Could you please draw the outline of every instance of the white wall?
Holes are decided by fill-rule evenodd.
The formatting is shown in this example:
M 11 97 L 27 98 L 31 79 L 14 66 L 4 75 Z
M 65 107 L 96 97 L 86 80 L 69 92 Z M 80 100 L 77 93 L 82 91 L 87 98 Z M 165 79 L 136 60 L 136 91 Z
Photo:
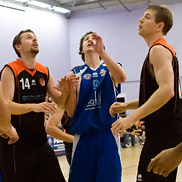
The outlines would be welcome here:
M 125 11 L 106 14 L 104 12 L 97 15 L 93 13 L 89 16 L 84 13 L 74 16 L 69 20 L 70 38 L 71 66 L 79 65 L 83 63 L 82 62 L 79 55 L 77 54 L 79 46 L 79 41 L 82 36 L 87 32 L 91 30 L 96 32 L 102 36 L 106 49 L 109 54 L 112 58 L 118 62 L 122 63 L 123 67 L 127 74 L 127 78 L 126 82 L 122 86 L 122 92 L 127 93 L 127 100 L 132 100 L 138 98 L 139 83 L 140 74 L 142 65 L 148 50 L 147 44 L 145 42 L 138 34 L 138 29 L 139 19 L 143 14 L 146 9 L 142 8 L 141 9 L 137 9 L 130 12 Z M 174 15 L 174 25 L 172 29 L 166 37 L 167 41 L 172 44 L 178 55 L 179 62 L 181 63 L 182 59 L 182 48 L 181 33 L 182 25 L 180 21 L 182 17 L 182 11 L 181 13 L 182 6 L 182 2 L 177 4 L 171 4 L 167 6 L 173 11 Z
M 30 29 L 34 31 L 38 38 L 39 45 L 40 51 L 38 55 L 36 60 L 43 65 L 48 66 L 56 81 L 62 76 L 68 73 L 70 69 L 70 62 L 69 43 L 69 39 L 68 20 L 63 16 L 59 14 L 55 14 L 52 12 L 45 11 L 33 9 L 27 9 L 25 12 L 6 8 L 0 7 L 0 51 L 1 49 L 0 58 L 0 68 L 4 67 L 4 64 L 15 60 L 17 57 L 12 46 L 13 37 L 18 34 L 21 30 Z
M 0 48 L 1 52 L 0 57 L 0 69 L 7 63 L 16 59 L 16 55 L 12 47 L 12 41 L 14 37 L 20 30 L 29 28 L 33 30 L 37 35 L 40 48 L 40 51 L 37 57 L 37 61 L 49 67 L 56 81 L 62 76 L 67 74 L 72 67 L 83 64 L 78 52 L 80 38 L 87 32 L 93 30 L 102 36 L 107 51 L 112 58 L 118 62 L 122 63 L 123 67 L 127 74 L 127 80 L 122 86 L 122 92 L 127 93 L 127 100 L 137 99 L 138 97 L 139 81 L 140 73 L 143 62 L 148 50 L 148 48 L 145 42 L 138 34 L 138 20 L 143 14 L 145 10 L 144 8 L 134 10 L 130 12 L 117 10 L 118 11 L 107 12 L 107 10 L 98 10 L 97 13 L 90 11 L 78 13 L 74 15 L 69 19 L 67 19 L 60 14 L 56 14 L 40 10 L 31 9 L 24 12 L 0 7 L 0 25 L 1 30 L 0 37 Z M 173 46 L 176 50 L 181 68 L 182 54 L 182 49 L 181 32 L 182 26 L 181 22 L 182 15 L 181 11 L 182 7 L 182 3 L 168 5 L 174 14 L 174 25 L 172 29 L 166 37 L 166 38 Z M 181 70 L 179 75 L 182 75 Z

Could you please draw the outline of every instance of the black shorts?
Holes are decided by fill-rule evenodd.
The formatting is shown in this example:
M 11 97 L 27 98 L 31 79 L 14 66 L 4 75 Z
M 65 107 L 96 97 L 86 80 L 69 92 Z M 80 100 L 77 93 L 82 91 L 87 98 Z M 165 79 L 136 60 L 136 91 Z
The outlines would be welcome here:
M 0 139 L 2 143 L 1 144 L 2 146 L 0 154 L 1 154 L 1 159 L 0 157 L 2 168 L 2 182 L 66 182 L 60 168 L 58 160 L 53 150 L 48 143 L 44 143 L 35 147 L 35 146 L 32 145 L 27 143 L 26 144 L 22 144 L 16 143 L 12 145 L 6 146 L 4 142 Z
M 163 150 L 169 148 L 175 147 L 180 142 L 176 140 L 169 140 L 166 138 L 151 137 L 148 139 L 146 139 L 145 143 L 142 150 L 139 162 L 137 178 L 136 182 L 175 182 L 176 180 L 177 169 L 170 173 L 168 177 L 165 178 L 161 175 L 154 174 L 151 170 L 151 172 L 147 172 L 147 167 L 153 157 L 154 157 L 158 154 Z

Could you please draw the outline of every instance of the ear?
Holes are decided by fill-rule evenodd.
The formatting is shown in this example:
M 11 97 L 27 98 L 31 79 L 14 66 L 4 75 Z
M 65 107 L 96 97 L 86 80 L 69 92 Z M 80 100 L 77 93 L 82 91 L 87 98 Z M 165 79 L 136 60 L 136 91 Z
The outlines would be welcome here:
M 159 31 L 163 31 L 164 26 L 164 22 L 160 22 L 159 24 L 158 22 L 157 30 Z
M 15 47 L 18 51 L 21 47 L 21 45 L 20 44 L 16 44 Z

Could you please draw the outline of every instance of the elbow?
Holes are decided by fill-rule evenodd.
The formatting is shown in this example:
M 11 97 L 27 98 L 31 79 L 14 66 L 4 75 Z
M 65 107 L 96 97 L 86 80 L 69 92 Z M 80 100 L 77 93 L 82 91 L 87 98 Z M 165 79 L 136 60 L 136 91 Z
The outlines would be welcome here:
M 122 82 L 124 82 L 126 81 L 126 75 L 127 74 L 123 75 L 122 80 L 121 78 Z
M 169 94 L 169 95 L 170 100 L 173 96 L 174 98 L 175 92 L 174 94 L 174 90 L 171 90 Z
M 169 100 L 174 97 L 175 93 L 174 94 L 174 89 L 167 88 L 169 89 L 167 90 L 166 91 L 166 100 Z
M 122 74 L 118 74 L 116 82 L 118 83 L 122 83 L 125 82 L 126 78 L 126 73 L 124 72 L 120 73 Z
M 118 83 L 123 83 L 126 79 L 126 74 L 122 74 L 118 79 Z

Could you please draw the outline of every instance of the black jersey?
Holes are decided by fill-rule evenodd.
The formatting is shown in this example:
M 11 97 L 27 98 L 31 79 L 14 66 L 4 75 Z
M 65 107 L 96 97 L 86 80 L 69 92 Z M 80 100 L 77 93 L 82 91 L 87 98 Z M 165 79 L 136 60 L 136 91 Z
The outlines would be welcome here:
M 19 103 L 40 103 L 45 101 L 48 80 L 49 78 L 49 72 L 48 68 L 38 63 L 36 63 L 35 69 L 31 70 L 24 65 L 20 59 L 17 59 L 17 60 L 6 65 L 4 66 L 8 66 L 13 71 L 15 82 L 15 89 L 13 101 Z M 11 118 L 11 122 L 12 124 L 16 129 L 20 138 L 19 141 L 31 142 L 39 144 L 46 141 L 47 137 L 44 126 L 44 113 L 42 112 L 40 113 L 30 112 L 25 114 L 19 115 L 12 115 Z
M 173 58 L 172 62 L 174 75 L 174 93 L 175 93 L 174 97 L 170 99 L 167 103 L 158 110 L 142 119 L 145 121 L 146 128 L 146 132 L 150 132 L 154 133 L 155 131 L 155 135 L 159 134 L 159 135 L 163 133 L 164 134 L 168 136 L 173 136 L 173 135 L 179 138 L 179 133 L 181 133 L 182 125 L 181 118 L 181 114 L 178 109 L 182 107 L 180 103 L 178 83 L 179 79 L 179 74 L 178 61 L 175 55 L 174 49 L 165 41 L 166 40 L 162 38 L 155 42 L 154 43 L 150 50 L 153 46 L 157 45 L 161 45 L 165 47 L 171 51 Z M 139 106 L 140 106 L 145 103 L 154 92 L 158 89 L 158 85 L 155 78 L 151 73 L 149 66 L 150 66 L 149 59 L 150 49 L 143 65 L 140 81 L 140 89 L 139 102 Z

